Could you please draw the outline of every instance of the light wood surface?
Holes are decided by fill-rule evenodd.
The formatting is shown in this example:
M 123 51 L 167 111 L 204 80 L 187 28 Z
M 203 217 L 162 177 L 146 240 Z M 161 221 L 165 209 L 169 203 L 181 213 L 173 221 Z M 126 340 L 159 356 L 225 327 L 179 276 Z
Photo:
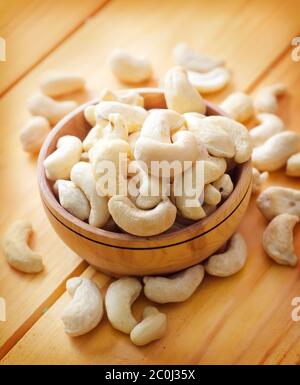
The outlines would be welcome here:
M 2 179 L 1 188 L 1 235 L 13 219 L 30 217 L 37 231 L 34 241 L 35 248 L 45 256 L 46 272 L 36 276 L 26 276 L 11 270 L 0 254 L 0 294 L 7 302 L 7 321 L 0 324 L 0 357 L 4 356 L 2 363 L 122 363 L 179 362 L 186 363 L 299 363 L 300 342 L 300 324 L 291 320 L 291 298 L 300 295 L 299 265 L 294 269 L 276 265 L 265 256 L 261 244 L 261 235 L 266 224 L 255 206 L 255 197 L 252 197 L 249 210 L 240 227 L 249 247 L 249 260 L 244 270 L 235 276 L 225 279 L 206 277 L 204 283 L 190 300 L 183 304 L 162 306 L 168 317 L 168 332 L 163 339 L 144 348 L 135 348 L 125 336 L 111 328 L 105 319 L 94 332 L 77 339 L 70 339 L 64 333 L 59 317 L 69 298 L 66 293 L 61 296 L 66 278 L 83 272 L 86 265 L 62 243 L 51 228 L 41 207 L 36 182 L 36 161 L 21 151 L 18 140 L 18 130 L 28 116 L 24 103 L 29 94 L 36 90 L 38 80 L 42 72 L 53 67 L 78 71 L 87 78 L 89 91 L 84 95 L 76 95 L 78 100 L 85 100 L 97 94 L 102 86 L 119 88 L 119 84 L 110 73 L 105 62 L 107 55 L 114 46 L 120 46 L 149 55 L 154 65 L 156 79 L 148 84 L 155 85 L 172 63 L 171 50 L 176 41 L 185 40 L 205 52 L 225 58 L 233 74 L 233 85 L 211 99 L 219 101 L 233 88 L 253 91 L 261 85 L 280 80 L 289 86 L 289 93 L 280 103 L 280 114 L 290 129 L 300 130 L 300 63 L 291 62 L 291 38 L 300 34 L 299 1 L 208 1 L 175 1 L 131 1 L 110 2 L 54 49 L 52 43 L 45 42 L 48 55 L 19 81 L 17 71 L 12 77 L 15 84 L 0 100 L 1 151 L 0 166 Z M 282 184 L 299 188 L 299 180 L 288 178 L 281 171 L 272 173 L 269 184 Z M 84 274 L 91 274 L 105 289 L 110 279 L 89 269 Z M 300 254 L 300 226 L 295 231 L 295 245 Z M 140 298 L 135 307 L 139 315 L 146 300 Z M 32 30 L 28 26 L 22 30 L 22 35 L 31 36 Z M 6 66 L 14 67 L 14 63 L 6 62 Z M 47 306 L 49 311 L 42 315 Z

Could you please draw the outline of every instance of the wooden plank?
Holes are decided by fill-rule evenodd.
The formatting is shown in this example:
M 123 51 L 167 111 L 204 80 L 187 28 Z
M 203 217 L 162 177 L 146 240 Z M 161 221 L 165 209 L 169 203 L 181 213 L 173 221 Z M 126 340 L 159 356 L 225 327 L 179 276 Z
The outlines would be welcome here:
M 79 28 L 82 24 L 105 4 L 108 0 L 88 0 L 84 1 L 78 0 L 12 0 L 10 1 L 2 1 L 0 5 L 0 36 L 6 39 L 7 54 L 7 58 L 6 62 L 0 63 L 0 96 L 34 66 L 43 59 L 72 33 Z
M 8 181 L 0 187 L 4 210 L 0 229 L 1 233 L 14 218 L 31 216 L 34 227 L 44 230 L 37 233 L 36 248 L 45 254 L 48 273 L 41 277 L 24 277 L 13 272 L 6 264 L 2 256 L 0 260 L 0 295 L 6 299 L 11 315 L 7 322 L 0 325 L 0 343 L 3 355 L 21 337 L 36 319 L 43 303 L 53 301 L 59 294 L 65 278 L 77 269 L 83 269 L 83 263 L 61 244 L 45 220 L 38 197 L 35 178 L 35 160 L 23 154 L 19 147 L 17 129 L 27 117 L 24 101 L 29 93 L 35 90 L 38 79 L 43 71 L 50 68 L 58 68 L 77 70 L 87 77 L 89 89 L 86 94 L 78 96 L 80 101 L 88 98 L 103 86 L 119 87 L 118 82 L 111 75 L 105 63 L 107 55 L 113 47 L 117 45 L 147 54 L 152 58 L 157 79 L 161 77 L 172 62 L 170 56 L 173 45 L 179 40 L 186 40 L 208 52 L 225 58 L 234 72 L 234 85 L 240 89 L 248 88 L 256 79 L 260 72 L 265 70 L 286 48 L 299 26 L 296 10 L 300 3 L 292 2 L 282 5 L 280 1 L 267 2 L 255 1 L 249 3 L 244 0 L 228 2 L 190 1 L 189 7 L 182 7 L 183 1 L 149 2 L 126 1 L 126 7 L 124 2 L 111 2 L 2 98 L 0 105 L 1 140 L 0 149 L 3 155 L 0 161 L 2 179 Z M 185 304 L 162 307 L 169 312 L 170 333 L 166 338 L 172 340 L 172 346 L 183 345 L 183 349 L 165 349 L 165 340 L 140 350 L 128 344 L 128 338 L 115 331 L 109 332 L 110 326 L 105 323 L 106 332 L 101 334 L 100 341 L 105 334 L 107 346 L 116 343 L 116 348 L 111 355 L 103 348 L 95 360 L 110 362 L 133 360 L 137 359 L 141 362 L 151 362 L 159 356 L 163 362 L 197 362 L 199 354 L 219 328 L 222 318 L 214 317 L 214 312 L 221 311 L 221 315 L 229 314 L 252 289 L 251 284 L 254 280 L 253 271 L 261 271 L 272 265 L 252 248 L 249 270 L 227 280 L 207 279 L 198 294 Z M 5 363 L 26 359 L 28 341 L 34 342 L 35 351 L 27 360 L 34 359 L 36 351 L 40 356 L 39 361 L 48 360 L 42 351 L 46 341 L 35 339 L 34 334 L 46 324 L 50 334 L 58 335 L 71 350 L 78 342 L 65 340 L 60 324 L 51 325 L 51 317 L 59 318 L 60 311 L 69 299 L 64 295 L 35 326 L 7 357 Z M 76 349 L 70 353 L 70 360 L 90 360 L 98 345 L 97 338 L 83 350 L 87 356 L 81 356 Z M 271 52 L 263 49 L 275 35 L 277 44 Z M 269 27 L 264 30 L 248 27 L 249 20 L 255 20 L 255 27 L 264 23 Z M 195 328 L 200 334 L 196 353 L 194 340 Z M 65 348 L 56 357 L 63 361 L 69 348 Z M 262 219 L 257 212 L 250 221 L 254 225 Z M 248 49 L 255 46 L 256 41 L 258 46 L 255 55 L 249 55 Z M 48 290 L 37 290 L 41 282 Z M 85 345 L 89 340 L 89 336 L 82 337 Z M 63 344 L 52 348 L 56 351 L 62 348 Z M 247 53 L 249 62 L 245 65 L 244 58 Z M 288 28 L 279 30 L 283 22 Z M 12 290 L 13 286 L 18 288 L 18 295 Z M 139 301 L 138 310 L 143 306 L 143 301 Z M 243 293 L 235 299 L 233 293 Z M 206 38 L 197 41 L 198 36 Z M 78 59 L 79 46 L 81 60 Z M 245 277 L 246 283 L 239 276 Z M 144 352 L 149 352 L 145 359 Z M 168 20 L 167 26 L 163 20 Z

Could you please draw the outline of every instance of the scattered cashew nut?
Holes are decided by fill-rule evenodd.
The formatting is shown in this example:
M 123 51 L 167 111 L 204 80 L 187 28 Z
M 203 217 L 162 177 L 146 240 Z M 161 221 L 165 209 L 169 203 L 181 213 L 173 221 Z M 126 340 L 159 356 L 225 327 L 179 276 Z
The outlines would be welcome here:
M 254 113 L 254 106 L 251 97 L 241 92 L 234 92 L 227 97 L 220 105 L 220 108 L 224 110 L 227 114 L 235 120 L 241 123 L 246 122 L 253 117 Z
M 287 161 L 286 174 L 290 176 L 296 177 L 300 177 L 300 152 L 297 153 L 292 155 Z
M 276 114 L 278 109 L 278 102 L 277 98 L 282 95 L 286 92 L 286 86 L 282 84 L 278 83 L 279 84 L 275 84 L 261 88 L 256 95 L 254 99 L 254 103 L 255 109 L 259 112 L 264 112 Z
M 249 133 L 253 147 L 259 146 L 266 142 L 272 136 L 281 132 L 285 130 L 285 126 L 282 120 L 277 116 L 273 114 L 269 113 L 258 113 L 257 118 L 260 123 L 259 125 L 251 129 Z
M 56 71 L 52 71 L 44 74 L 40 82 L 40 87 L 42 92 L 46 95 L 52 97 L 57 97 L 69 93 L 81 90 L 85 87 L 85 81 L 83 77 L 79 75 L 66 72 Z
M 197 72 L 193 71 L 187 71 L 189 81 L 195 89 L 202 94 L 209 94 L 214 93 L 221 90 L 227 85 L 230 80 L 230 72 L 225 68 L 221 67 L 217 67 L 208 72 L 204 73 Z
M 37 116 L 31 118 L 21 130 L 20 133 L 20 140 L 24 151 L 35 154 L 38 153 L 46 137 L 50 131 L 50 125 L 47 119 L 43 117 Z

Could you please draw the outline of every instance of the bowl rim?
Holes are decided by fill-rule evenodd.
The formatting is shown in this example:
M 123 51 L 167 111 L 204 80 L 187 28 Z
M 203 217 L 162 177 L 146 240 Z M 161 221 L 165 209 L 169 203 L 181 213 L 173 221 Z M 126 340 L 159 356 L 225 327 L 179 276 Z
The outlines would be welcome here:
M 119 233 L 99 228 L 94 227 L 72 215 L 59 204 L 50 185 L 52 183 L 47 179 L 44 168 L 43 162 L 48 153 L 48 149 L 54 139 L 65 124 L 81 113 L 86 107 L 97 103 L 99 99 L 95 98 L 79 106 L 57 123 L 47 136 L 39 153 L 37 171 L 38 185 L 42 201 L 52 216 L 68 229 L 89 240 L 107 246 L 125 249 L 153 249 L 172 246 L 190 241 L 213 230 L 221 224 L 235 212 L 244 200 L 249 190 L 251 183 L 247 186 L 243 195 L 232 208 L 226 216 L 203 232 L 201 232 L 201 227 L 205 227 L 210 222 L 215 223 L 215 219 L 219 217 L 221 212 L 225 209 L 230 207 L 235 200 L 237 191 L 240 189 L 243 182 L 242 176 L 247 169 L 251 167 L 251 159 L 246 162 L 237 165 L 239 176 L 231 194 L 213 213 L 198 221 L 193 222 L 171 232 L 166 232 L 158 235 L 141 237 L 125 233 Z M 118 241 L 142 243 L 152 241 L 157 242 L 161 241 L 174 240 L 174 236 L 182 236 L 188 231 L 194 232 L 199 231 L 197 236 L 193 236 L 178 242 L 165 245 L 159 245 L 152 247 L 134 247 L 116 246 L 93 239 L 100 236 L 112 240 Z M 135 90 L 141 94 L 160 94 L 163 98 L 163 91 L 158 88 L 136 88 Z M 209 110 L 215 112 L 219 115 L 226 116 L 223 111 L 212 103 L 204 100 Z M 78 227 L 93 237 L 86 236 L 80 232 L 74 230 L 73 226 Z M 60 220 L 55 213 L 62 217 L 68 224 Z M 129 90 L 119 90 L 120 93 L 124 92 Z

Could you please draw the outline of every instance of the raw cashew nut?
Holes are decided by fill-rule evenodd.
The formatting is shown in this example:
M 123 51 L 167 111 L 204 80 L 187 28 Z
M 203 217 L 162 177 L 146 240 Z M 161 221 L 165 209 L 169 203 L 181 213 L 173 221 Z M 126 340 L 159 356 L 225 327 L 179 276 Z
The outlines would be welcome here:
M 134 235 L 141 236 L 150 236 L 162 233 L 170 228 L 174 224 L 176 217 L 176 208 L 167 197 L 163 197 L 160 203 L 155 208 L 148 210 L 144 210 L 138 209 L 130 199 L 124 196 L 115 196 L 110 199 L 108 205 L 109 211 L 112 217 L 118 226 L 127 232 Z
M 251 129 L 249 133 L 253 147 L 259 146 L 266 142 L 272 136 L 281 132 L 285 130 L 284 122 L 277 116 L 273 114 L 267 113 L 258 113 L 257 118 L 260 123 L 259 125 Z
M 96 106 L 94 105 L 90 105 L 84 109 L 84 116 L 87 122 L 93 127 L 96 125 L 96 117 L 95 112 Z
M 138 297 L 142 289 L 141 283 L 135 278 L 125 277 L 111 283 L 107 290 L 105 298 L 105 302 L 107 314 L 108 319 L 114 328 L 126 334 L 130 334 L 132 330 L 138 323 L 132 314 L 131 307 L 134 302 Z
M 264 112 L 276 114 L 278 109 L 278 102 L 277 98 L 282 95 L 286 92 L 286 86 L 282 84 L 278 83 L 279 84 L 274 84 L 270 86 L 264 87 L 259 90 L 254 99 L 254 103 L 255 109 L 259 112 Z
M 109 123 L 104 127 L 103 132 L 103 138 L 108 140 L 115 139 L 121 139 L 127 141 L 128 139 L 128 130 L 124 120 L 123 120 L 122 116 L 118 113 L 113 113 L 109 115 Z
M 285 265 L 296 266 L 298 258 L 295 254 L 293 243 L 293 229 L 295 225 L 299 222 L 299 217 L 295 215 L 288 214 L 284 213 L 286 214 L 281 214 L 272 219 L 272 220 L 268 225 L 263 234 L 263 245 L 264 249 L 269 256 L 279 264 Z
M 83 150 L 87 152 L 96 144 L 99 139 L 103 138 L 103 134 L 105 127 L 109 124 L 109 120 L 99 120 L 90 130 L 82 142 Z
M 223 65 L 225 61 L 218 59 L 212 58 L 202 54 L 194 52 L 188 45 L 187 43 L 181 42 L 176 45 L 173 51 L 173 56 L 176 63 L 189 70 L 200 72 L 206 72 Z
M 24 151 L 35 154 L 38 153 L 44 141 L 50 130 L 50 125 L 47 119 L 43 117 L 37 116 L 31 118 L 24 127 L 20 130 L 20 140 Z
M 90 211 L 90 205 L 85 195 L 73 182 L 65 180 L 57 180 L 53 187 L 58 197 L 58 199 L 62 207 L 76 217 L 84 221 L 89 217 Z
M 269 175 L 269 173 L 268 172 L 264 172 L 260 173 L 256 168 L 252 168 L 252 192 L 254 192 L 254 193 L 258 191 L 263 183 L 268 179 Z
M 137 92 L 137 91 L 133 89 L 134 90 L 121 90 L 116 92 L 116 95 L 117 99 L 119 102 L 135 106 L 144 107 L 144 97 Z
M 4 253 L 8 263 L 16 269 L 26 273 L 37 273 L 43 270 L 44 267 L 42 257 L 30 248 L 27 243 L 30 236 L 32 232 L 32 226 L 30 222 L 24 220 L 20 220 L 13 223 L 9 228 L 6 233 L 4 237 L 3 244 Z
M 90 204 L 89 219 L 89 224 L 95 227 L 103 227 L 108 220 L 110 216 L 108 209 L 108 198 L 103 196 L 99 196 L 96 191 L 96 184 L 95 179 L 93 173 L 93 168 L 91 164 L 86 162 L 79 162 L 74 165 L 71 171 L 71 179 L 74 184 L 83 191 Z
M 220 105 L 220 109 L 221 108 L 230 116 L 235 120 L 241 123 L 245 122 L 252 118 L 254 114 L 254 106 L 251 97 L 241 92 L 234 92 L 227 97 Z
M 130 338 L 133 343 L 138 346 L 143 346 L 148 344 L 151 342 L 161 338 L 165 334 L 167 325 L 167 320 L 165 314 L 158 311 L 158 309 L 152 306 L 148 306 L 150 307 L 145 307 L 143 314 L 143 320 L 135 326 L 132 330 L 130 334 Z
M 79 75 L 70 73 L 68 72 L 52 71 L 44 74 L 40 82 L 40 87 L 42 92 L 46 95 L 52 97 L 57 97 L 69 93 L 76 91 L 82 90 L 85 85 L 85 81 L 83 77 Z
M 218 179 L 214 182 L 212 183 L 213 187 L 219 191 L 221 195 L 222 199 L 226 199 L 232 192 L 234 188 L 234 187 L 233 183 L 229 174 L 224 174 Z
M 173 67 L 166 73 L 165 78 L 165 95 L 167 107 L 176 111 L 181 114 L 187 112 L 198 112 L 204 114 L 206 110 L 206 106 L 204 101 L 201 96 L 197 91 L 191 84 L 188 79 L 187 72 L 181 67 Z
M 206 184 L 204 190 L 204 202 L 207 204 L 212 205 L 216 205 L 219 203 L 220 203 L 222 197 L 220 192 L 219 189 L 218 189 L 211 184 Z
M 227 68 L 220 67 L 216 67 L 218 68 L 213 69 L 209 72 L 203 73 L 192 71 L 187 71 L 189 81 L 195 89 L 202 94 L 210 94 L 219 91 L 225 87 L 228 83 L 230 79 L 230 73 Z
M 134 56 L 122 49 L 116 49 L 109 55 L 109 61 L 110 67 L 115 76 L 122 82 L 135 84 L 143 82 L 149 80 L 152 74 L 152 68 L 150 63 L 148 59 L 141 57 Z
M 271 186 L 264 190 L 258 197 L 256 201 L 258 207 L 262 214 L 269 220 L 278 215 L 285 213 L 298 216 L 300 217 L 300 191 L 296 189 L 278 186 Z
M 29 98 L 27 104 L 28 108 L 32 115 L 38 116 L 42 116 L 49 120 L 50 124 L 55 125 L 59 121 L 66 115 L 72 111 L 78 106 L 77 102 L 73 101 L 56 101 L 45 95 L 41 94 L 36 94 Z
M 79 162 L 82 151 L 82 144 L 79 138 L 72 136 L 68 135 L 59 138 L 57 142 L 57 149 L 44 160 L 44 165 L 47 178 L 53 181 L 59 179 L 69 179 L 71 169 L 75 163 Z
M 161 303 L 182 302 L 187 300 L 195 291 L 202 281 L 204 276 L 204 269 L 202 265 L 196 265 L 185 270 L 167 277 L 144 277 L 143 281 L 145 285 L 144 288 L 144 293 L 147 298 L 154 302 Z
M 204 172 L 204 184 L 206 185 L 215 181 L 218 179 L 225 173 L 227 164 L 224 158 L 220 158 L 211 156 L 207 156 L 204 160 L 200 160 L 200 162 L 203 162 Z
M 102 296 L 96 284 L 89 279 L 81 277 L 75 277 L 68 280 L 66 286 L 67 291 L 73 299 L 64 310 L 62 316 L 62 321 L 64 325 L 65 331 L 67 334 L 73 337 L 82 335 L 87 333 L 96 327 L 102 319 L 103 313 L 103 301 Z
M 241 270 L 244 266 L 246 262 L 247 258 L 247 246 L 244 239 L 240 233 L 235 233 L 230 240 L 226 251 L 222 253 L 211 256 L 205 264 L 205 271 L 209 274 L 214 276 L 223 277 L 227 277 L 236 273 Z
M 295 177 L 300 177 L 300 152 L 298 152 L 290 157 L 287 162 L 286 173 L 287 175 Z
M 300 147 L 300 136 L 298 133 L 291 131 L 284 131 L 280 133 L 275 135 L 268 139 L 265 143 L 260 146 L 253 149 L 252 158 L 252 162 L 255 167 L 260 170 L 265 171 L 274 171 L 279 169 L 285 165 L 290 156 L 297 152 Z

